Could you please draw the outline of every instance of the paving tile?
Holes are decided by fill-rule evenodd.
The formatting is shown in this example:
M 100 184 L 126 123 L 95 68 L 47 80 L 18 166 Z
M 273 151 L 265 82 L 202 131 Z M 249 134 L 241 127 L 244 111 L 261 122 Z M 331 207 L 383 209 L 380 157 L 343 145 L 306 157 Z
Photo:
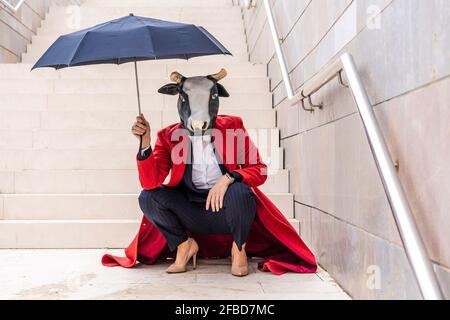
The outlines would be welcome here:
M 175 275 L 168 274 L 164 271 L 171 262 L 167 261 L 150 266 L 142 265 L 132 269 L 102 267 L 99 260 L 106 250 L 0 250 L 2 288 L 0 299 L 239 299 L 350 299 L 331 278 L 325 276 L 326 272 L 320 268 L 317 274 L 295 274 L 291 273 L 280 276 L 258 271 L 256 267 L 257 261 L 250 260 L 251 272 L 249 276 L 242 278 L 235 277 L 230 274 L 230 259 L 199 259 L 197 270 Z M 114 254 L 122 254 L 121 250 L 110 250 Z

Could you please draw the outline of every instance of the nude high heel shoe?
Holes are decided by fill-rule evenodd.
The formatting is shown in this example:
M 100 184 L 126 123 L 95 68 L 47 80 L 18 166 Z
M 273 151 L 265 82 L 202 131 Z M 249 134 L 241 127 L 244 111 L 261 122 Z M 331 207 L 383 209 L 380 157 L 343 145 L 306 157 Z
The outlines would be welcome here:
M 193 268 L 195 271 L 197 262 L 196 258 L 199 250 L 199 246 L 193 238 L 189 238 L 189 239 L 179 245 L 177 249 L 177 253 L 176 257 L 175 262 L 166 269 L 166 273 L 182 273 L 187 271 L 187 265 L 191 258 L 193 259 Z
M 233 244 L 231 255 L 232 261 L 231 271 L 232 275 L 240 277 L 246 276 L 250 273 L 249 272 L 247 257 L 245 249 L 245 244 L 242 245 L 242 249 L 240 252 L 237 245 L 234 241 Z

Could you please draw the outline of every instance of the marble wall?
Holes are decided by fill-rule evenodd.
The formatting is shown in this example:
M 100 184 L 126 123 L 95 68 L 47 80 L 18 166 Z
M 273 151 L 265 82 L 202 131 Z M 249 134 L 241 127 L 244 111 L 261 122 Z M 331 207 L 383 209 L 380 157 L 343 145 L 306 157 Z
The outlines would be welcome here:
M 450 191 L 450 111 L 448 107 L 450 99 L 450 2 L 445 0 L 273 0 L 271 2 L 292 82 L 297 92 L 312 77 L 343 52 L 350 52 L 354 56 L 393 158 L 399 165 L 399 174 L 420 230 L 446 295 L 450 298 L 450 199 L 447 195 Z M 312 97 L 315 101 L 324 103 L 324 110 L 308 113 L 288 102 L 262 1 L 258 0 L 253 8 L 243 10 L 250 61 L 267 64 L 285 155 L 285 167 L 290 170 L 290 188 L 295 197 L 295 216 L 300 220 L 302 236 L 315 252 L 319 261 L 354 298 L 400 299 L 421 298 L 408 263 L 360 120 L 350 92 L 333 81 Z
M 10 10 L 4 3 L 0 2 L 0 63 L 15 63 L 20 61 L 21 54 L 25 52 L 27 44 L 31 42 L 32 36 L 36 34 L 36 31 L 45 17 L 47 11 L 50 5 L 54 4 L 59 5 L 76 4 L 80 4 L 82 0 L 26 0 L 17 12 Z

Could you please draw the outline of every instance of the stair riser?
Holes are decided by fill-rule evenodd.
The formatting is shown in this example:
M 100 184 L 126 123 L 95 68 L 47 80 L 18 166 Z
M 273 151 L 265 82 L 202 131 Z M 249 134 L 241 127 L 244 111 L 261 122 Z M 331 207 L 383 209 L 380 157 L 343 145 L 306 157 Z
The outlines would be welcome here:
M 82 29 L 87 28 L 109 21 L 123 17 L 128 15 L 130 10 L 134 11 L 136 15 L 154 18 L 164 20 L 189 24 L 193 24 L 204 27 L 210 32 L 208 28 L 216 28 L 227 24 L 242 25 L 242 18 L 238 11 L 225 9 L 222 14 L 217 14 L 217 10 L 212 10 L 198 9 L 197 12 L 191 12 L 179 13 L 175 11 L 172 13 L 168 10 L 163 11 L 155 9 L 141 9 L 133 10 L 133 8 L 126 9 L 104 8 L 100 11 L 94 8 L 81 8 L 81 10 L 72 12 L 67 10 L 59 12 L 51 11 L 43 22 L 42 27 L 48 30 L 60 30 L 60 28 L 73 28 Z
M 232 7 L 232 2 L 229 0 L 214 0 L 213 2 L 210 0 L 166 0 L 163 2 L 158 2 L 158 7 L 163 7 L 167 9 L 173 9 L 173 7 L 186 7 L 186 9 L 194 7 L 201 9 L 205 7 L 213 7 L 219 10 L 230 8 Z M 100 7 L 103 9 L 109 7 L 141 7 L 139 6 L 148 7 L 149 5 L 149 0 L 128 0 L 125 2 L 122 0 L 91 0 L 88 2 L 83 3 L 83 7 Z
M 142 14 L 151 18 L 160 19 L 164 16 L 175 16 L 183 19 L 193 17 L 207 17 L 211 18 L 215 16 L 219 18 L 222 16 L 217 14 L 219 10 L 222 15 L 233 16 L 231 15 L 241 16 L 241 9 L 237 6 L 229 6 L 226 8 L 215 6 L 217 0 L 210 1 L 208 6 L 201 7 L 191 6 L 191 4 L 175 7 L 167 8 L 161 1 L 155 5 L 154 1 L 147 1 L 144 6 L 131 4 L 128 0 L 126 2 L 112 5 L 110 1 L 105 2 L 105 4 L 101 5 L 101 10 L 99 10 L 98 6 L 91 6 L 91 0 L 78 7 L 51 6 L 49 9 L 49 15 L 53 16 L 64 15 L 68 16 L 75 10 L 84 16 L 95 16 L 96 14 L 100 16 L 111 15 L 127 15 L 131 12 L 136 15 L 140 15 Z
M 48 130 L 30 131 L 18 130 L 12 131 L 4 130 L 0 130 L 0 150 L 13 149 L 56 149 L 64 150 L 71 149 L 104 149 L 108 147 L 119 149 L 134 149 L 137 145 L 137 141 L 130 133 L 128 128 L 123 130 Z M 275 129 L 261 129 L 247 128 L 252 140 L 263 149 L 270 147 L 279 147 L 279 130 Z M 156 129 L 152 131 L 152 142 L 156 141 Z
M 0 149 L 0 171 L 42 170 L 131 170 L 136 168 L 136 163 L 135 159 L 136 151 L 136 141 L 134 141 L 134 149 L 119 149 L 112 145 L 112 148 L 105 149 L 103 145 L 96 150 L 82 149 L 62 150 L 10 149 Z M 263 160 L 270 169 L 281 169 L 283 162 L 283 148 L 274 148 L 272 151 L 260 150 Z
M 16 94 L 41 94 L 45 93 L 68 94 L 136 94 L 136 88 L 135 79 L 130 78 L 122 80 L 109 80 L 106 82 L 102 79 L 94 80 L 88 79 L 70 80 L 66 79 L 50 80 L 45 80 L 41 79 L 35 80 L 0 80 L 0 95 L 5 94 L 15 95 Z M 222 83 L 230 94 L 241 93 L 257 93 L 266 94 L 269 88 L 269 81 L 265 78 L 232 78 L 224 79 Z M 172 81 L 161 78 L 162 79 L 140 79 L 140 92 L 143 94 L 157 94 L 158 89 Z
M 0 64 L 0 79 L 18 79 L 22 80 L 29 79 L 41 79 L 45 78 L 52 79 L 118 79 L 134 79 L 134 65 L 131 63 L 120 65 L 94 65 L 75 67 L 56 70 L 49 68 L 36 69 L 31 72 L 32 64 Z M 166 60 L 139 62 L 138 67 L 139 79 L 164 79 L 169 81 L 170 72 L 177 71 L 188 77 L 190 76 L 205 75 L 211 74 L 217 72 L 222 68 L 226 69 L 228 73 L 227 78 L 253 78 L 266 77 L 266 67 L 262 65 L 252 65 L 244 63 L 236 64 L 222 64 L 218 63 L 204 64 L 189 64 L 185 63 L 179 64 L 173 64 Z
M 122 195 L 118 194 L 114 195 L 67 195 L 63 194 L 51 195 L 19 195 L 0 195 L 3 202 L 3 215 L 0 216 L 2 220 L 65 220 L 88 219 L 138 219 L 143 217 L 138 202 L 137 195 Z
M 140 192 L 141 188 L 138 179 L 138 175 L 136 170 L 91 170 L 87 171 L 77 170 L 72 171 L 34 171 L 0 172 L 0 193 L 9 194 L 71 194 L 87 194 L 91 193 L 112 194 L 135 194 Z M 288 180 L 288 175 L 285 170 L 281 170 L 269 175 L 266 182 L 262 188 L 263 192 L 287 192 Z
M 146 16 L 158 19 L 165 15 L 177 16 L 182 18 L 186 18 L 194 16 L 205 16 L 210 17 L 216 15 L 219 9 L 221 13 L 228 15 L 241 15 L 241 9 L 237 6 L 230 6 L 224 7 L 216 6 L 217 0 L 209 1 L 208 5 L 200 7 L 191 5 L 191 0 L 186 4 L 178 6 L 170 6 L 170 9 L 166 5 L 166 1 L 161 1 L 155 5 L 154 1 L 150 1 L 142 2 L 142 4 L 133 4 L 128 0 L 125 2 L 116 2 L 109 0 L 97 5 L 91 0 L 88 1 L 85 1 L 82 6 L 75 7 L 55 6 L 50 6 L 48 15 L 54 16 L 63 15 L 69 16 L 76 9 L 80 14 L 93 16 L 98 15 L 127 15 L 132 12 L 136 15 L 145 14 Z M 98 10 L 100 6 L 102 10 Z
M 0 214 L 0 218 L 4 220 L 69 220 L 112 219 L 139 219 L 143 216 L 138 203 L 138 194 L 131 194 L 129 195 L 26 195 L 1 195 L 3 203 L 3 218 Z M 288 194 L 268 194 L 269 199 L 285 214 L 287 218 L 292 218 L 293 214 L 292 205 L 292 195 Z
M 29 222 L 0 222 L 0 248 L 123 248 L 127 246 L 136 233 L 139 227 L 139 221 L 121 222 L 101 221 L 103 222 L 70 222 L 66 221 L 54 222 L 41 222 L 31 221 Z
M 76 248 L 80 249 L 101 248 L 126 248 L 139 229 L 139 221 L 120 222 L 102 221 L 82 222 L 72 221 L 74 222 L 62 221 L 61 223 L 44 221 L 40 223 L 30 222 L 13 221 L 6 223 L 0 223 L 0 248 L 63 248 L 67 249 Z M 299 228 L 298 221 L 290 219 L 289 221 L 294 228 L 298 232 Z
M 135 120 L 137 111 L 132 111 L 128 112 L 124 111 L 65 111 L 53 110 L 40 112 L 26 111 L 0 111 L 0 130 L 53 130 L 94 129 L 129 130 Z M 275 114 L 273 110 L 234 110 L 233 115 L 240 116 L 248 128 L 271 128 L 275 127 Z M 163 127 L 179 122 L 179 116 L 177 111 L 169 111 L 165 112 L 155 111 L 146 111 L 145 114 L 153 130 L 157 130 Z
M 134 112 L 137 108 L 137 95 L 130 92 L 130 94 L 48 94 L 0 94 L 0 98 L 2 102 L 0 105 L 0 112 L 6 112 L 26 110 L 33 111 L 57 110 L 96 111 L 100 112 L 109 111 L 125 111 Z M 271 93 L 236 93 L 227 98 L 220 98 L 220 113 L 231 113 L 232 115 L 234 110 L 243 111 L 250 109 L 262 109 L 271 110 Z M 141 94 L 141 106 L 143 111 L 167 111 L 176 109 L 178 96 L 168 96 L 157 94 Z

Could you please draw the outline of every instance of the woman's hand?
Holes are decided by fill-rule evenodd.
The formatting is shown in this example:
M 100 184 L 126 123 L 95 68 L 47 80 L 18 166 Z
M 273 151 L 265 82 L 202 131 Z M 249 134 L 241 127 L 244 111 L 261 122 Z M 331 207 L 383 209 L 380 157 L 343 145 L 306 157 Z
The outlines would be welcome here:
M 229 185 L 233 183 L 233 179 L 224 175 L 217 182 L 211 190 L 209 191 L 208 196 L 206 202 L 206 210 L 209 210 L 210 206 L 213 212 L 217 212 L 221 210 L 223 207 L 223 200 Z
M 144 149 L 150 146 L 151 142 L 151 134 L 150 136 L 151 130 L 150 125 L 149 123 L 142 114 L 136 118 L 136 122 L 133 125 L 131 130 L 134 136 L 136 136 L 139 140 L 142 136 L 142 148 Z

